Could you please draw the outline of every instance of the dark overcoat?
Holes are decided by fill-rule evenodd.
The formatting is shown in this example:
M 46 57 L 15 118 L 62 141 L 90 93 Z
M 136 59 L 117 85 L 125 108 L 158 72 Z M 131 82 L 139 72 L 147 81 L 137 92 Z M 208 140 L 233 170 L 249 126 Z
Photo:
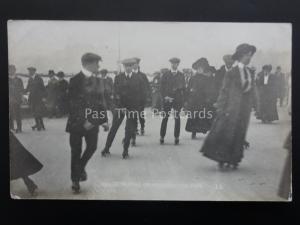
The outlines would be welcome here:
M 28 85 L 27 86 L 26 91 L 29 92 L 29 104 L 32 110 L 33 116 L 36 117 L 40 117 L 44 115 L 46 111 L 46 109 L 43 99 L 46 98 L 47 94 L 45 86 L 43 80 L 39 75 L 35 75 L 35 77 L 34 78 L 30 77 L 28 81 Z
M 264 84 L 264 75 L 260 75 L 257 80 L 257 84 L 259 96 L 259 102 L 260 102 L 258 111 L 257 118 L 262 120 L 271 121 L 278 120 L 279 118 L 277 109 L 278 85 L 277 79 L 276 75 L 270 73 L 267 84 Z
M 103 103 L 104 101 L 104 87 L 100 79 L 95 77 L 90 77 L 88 78 L 81 72 L 76 75 L 70 79 L 68 96 L 69 102 L 69 115 L 66 127 L 66 132 L 84 134 L 86 131 L 83 126 L 86 120 L 87 120 L 95 126 L 88 132 L 99 132 L 99 126 L 107 121 L 107 114 L 106 109 Z M 89 113 L 91 109 L 93 113 Z
M 199 132 L 206 133 L 210 129 L 213 119 L 214 109 L 213 111 L 214 78 L 206 76 L 198 73 L 190 78 L 187 94 L 188 93 L 187 105 L 188 119 L 186 125 L 186 131 L 191 132 Z
M 56 107 L 57 103 L 57 88 L 58 80 L 55 78 L 51 79 L 50 79 L 46 87 L 47 93 L 47 105 L 49 108 L 53 108 Z
M 183 106 L 185 95 L 185 79 L 183 74 L 179 70 L 174 76 L 170 70 L 163 74 L 161 81 L 160 90 L 162 97 L 164 103 L 164 99 L 167 95 L 169 97 L 174 98 L 173 105 L 177 107 L 177 108 L 181 108 Z
M 217 115 L 210 132 L 206 138 L 200 151 L 202 152 L 204 156 L 219 162 L 238 163 L 242 160 L 244 151 L 246 134 L 248 127 L 254 96 L 253 88 L 255 84 L 254 78 L 254 74 L 251 74 L 251 88 L 248 92 L 243 92 L 240 72 L 238 66 L 236 66 L 226 73 L 221 91 L 217 102 L 215 105 L 217 109 Z
M 59 109 L 63 111 L 63 113 L 67 113 L 69 109 L 68 94 L 69 82 L 64 79 L 57 81 L 57 89 L 56 87 L 57 93 L 57 102 Z
M 221 66 L 219 70 L 216 71 L 215 76 L 215 95 L 214 97 L 216 101 L 218 97 L 223 84 L 224 78 L 226 73 L 226 69 L 224 64 L 223 66 Z
M 117 108 L 125 108 L 128 110 L 134 111 L 138 111 L 140 108 L 141 102 L 143 97 L 142 92 L 143 94 L 143 85 L 144 85 L 143 81 L 140 76 L 136 73 L 132 73 L 131 77 L 128 79 L 125 74 L 126 73 L 119 73 L 115 78 L 114 82 L 114 86 L 115 104 Z

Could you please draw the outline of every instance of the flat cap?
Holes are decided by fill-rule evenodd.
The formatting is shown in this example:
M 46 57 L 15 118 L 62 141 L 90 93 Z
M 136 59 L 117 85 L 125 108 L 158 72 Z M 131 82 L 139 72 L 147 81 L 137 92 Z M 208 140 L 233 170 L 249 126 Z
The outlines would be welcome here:
M 249 53 L 250 51 L 252 54 L 253 55 L 256 51 L 256 47 L 252 45 L 245 43 L 243 44 L 239 44 L 241 45 L 237 46 L 235 53 L 232 55 L 232 59 L 234 60 L 238 60 L 244 55 Z
M 36 71 L 36 68 L 34 67 L 28 67 L 27 70 L 32 71 Z
M 49 69 L 48 74 L 55 74 L 54 70 L 50 70 Z
M 102 60 L 101 56 L 98 55 L 94 53 L 86 53 L 82 55 L 81 60 L 82 64 L 91 63 L 97 61 L 102 61 Z
M 139 64 L 141 60 L 141 59 L 137 57 L 133 58 L 135 59 L 137 64 Z
M 232 55 L 228 54 L 223 56 L 223 60 L 226 64 L 229 63 L 234 63 L 234 60 L 232 59 Z
M 136 63 L 136 59 L 132 58 L 130 58 L 122 60 L 122 64 L 125 66 L 130 66 Z
M 180 59 L 176 57 L 174 57 L 170 59 L 169 58 L 169 62 L 174 63 L 180 63 Z
M 163 68 L 159 71 L 163 74 L 165 73 L 170 70 L 167 68 Z
M 209 63 L 207 59 L 202 57 L 202 58 L 199 59 L 192 64 L 192 68 L 195 70 L 196 70 L 200 67 L 204 69 L 202 70 L 206 70 L 209 66 Z

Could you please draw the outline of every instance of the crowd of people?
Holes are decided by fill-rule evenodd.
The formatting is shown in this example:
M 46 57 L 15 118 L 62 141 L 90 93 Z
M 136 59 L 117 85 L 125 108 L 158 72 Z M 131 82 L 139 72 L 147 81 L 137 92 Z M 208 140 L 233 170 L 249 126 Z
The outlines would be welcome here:
M 145 135 L 145 117 L 144 111 L 149 99 L 152 99 L 151 107 L 154 113 L 162 116 L 159 144 L 164 145 L 168 121 L 172 114 L 175 120 L 174 135 L 174 144 L 179 145 L 180 139 L 181 115 L 183 111 L 188 117 L 185 130 L 191 133 L 191 138 L 195 140 L 197 133 L 207 134 L 203 145 L 200 150 L 203 155 L 217 162 L 220 168 L 237 169 L 243 157 L 244 149 L 249 147 L 246 137 L 251 111 L 255 111 L 256 118 L 267 124 L 278 119 L 277 102 L 281 107 L 288 98 L 288 81 L 289 77 L 282 73 L 279 65 L 272 74 L 272 65 L 263 65 L 261 72 L 257 72 L 254 67 L 247 67 L 256 51 L 256 47 L 248 44 L 240 44 L 233 54 L 223 56 L 224 65 L 218 70 L 204 57 L 200 58 L 193 63 L 190 68 L 179 70 L 180 59 L 176 57 L 170 59 L 171 69 L 164 68 L 154 74 L 154 79 L 150 83 L 146 75 L 141 71 L 139 58 L 129 58 L 122 61 L 124 71 L 117 74 L 114 79 L 110 78 L 106 69 L 99 70 L 99 62 L 103 60 L 99 55 L 91 53 L 84 54 L 81 59 L 82 68 L 80 72 L 72 77 L 69 82 L 65 80 L 63 71 L 55 74 L 53 70 L 49 71 L 49 81 L 46 86 L 34 67 L 29 67 L 29 81 L 25 90 L 22 81 L 16 74 L 16 69 L 14 65 L 9 65 L 10 131 L 22 132 L 22 127 L 20 106 L 25 93 L 29 93 L 29 104 L 36 124 L 31 129 L 41 131 L 46 129 L 43 118 L 47 109 L 49 117 L 60 117 L 64 115 L 68 116 L 66 131 L 70 134 L 69 139 L 71 151 L 71 172 L 72 190 L 76 193 L 80 193 L 80 182 L 87 180 L 86 165 L 96 150 L 100 125 L 108 132 L 105 146 L 101 153 L 103 157 L 108 157 L 116 134 L 122 122 L 126 117 L 125 132 L 123 143 L 123 159 L 129 158 L 129 146 L 135 146 L 137 134 Z M 113 118 L 109 127 L 107 112 L 112 111 Z M 82 142 L 84 138 L 87 148 L 82 153 Z M 14 120 L 17 120 L 17 130 L 14 129 Z

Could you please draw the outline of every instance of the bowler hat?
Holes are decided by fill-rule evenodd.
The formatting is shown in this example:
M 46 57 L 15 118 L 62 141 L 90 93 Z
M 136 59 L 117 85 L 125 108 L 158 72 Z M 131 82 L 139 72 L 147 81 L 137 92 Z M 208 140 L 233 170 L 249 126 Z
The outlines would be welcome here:
M 170 70 L 167 68 L 163 68 L 160 70 L 161 74 L 167 73 L 166 72 Z
M 232 55 L 232 59 L 234 60 L 238 60 L 244 55 L 250 52 L 252 53 L 252 56 L 256 51 L 256 47 L 252 45 L 245 43 L 243 44 L 239 44 L 241 45 L 237 46 L 235 53 Z
M 59 71 L 56 76 L 59 77 L 64 77 L 65 75 L 63 71 Z
M 101 71 L 100 69 L 100 74 L 107 74 L 108 72 L 108 70 L 106 69 L 102 69 Z
M 32 67 L 28 67 L 27 70 L 32 71 L 36 71 L 36 68 L 31 66 Z

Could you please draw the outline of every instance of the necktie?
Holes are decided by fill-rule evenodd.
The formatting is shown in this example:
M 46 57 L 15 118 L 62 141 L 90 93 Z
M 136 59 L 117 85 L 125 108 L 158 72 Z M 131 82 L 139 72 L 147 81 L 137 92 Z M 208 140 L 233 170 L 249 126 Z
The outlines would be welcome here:
M 244 67 L 244 74 L 245 82 L 243 88 L 244 91 L 248 89 L 249 85 L 249 76 L 247 72 L 246 67 Z

